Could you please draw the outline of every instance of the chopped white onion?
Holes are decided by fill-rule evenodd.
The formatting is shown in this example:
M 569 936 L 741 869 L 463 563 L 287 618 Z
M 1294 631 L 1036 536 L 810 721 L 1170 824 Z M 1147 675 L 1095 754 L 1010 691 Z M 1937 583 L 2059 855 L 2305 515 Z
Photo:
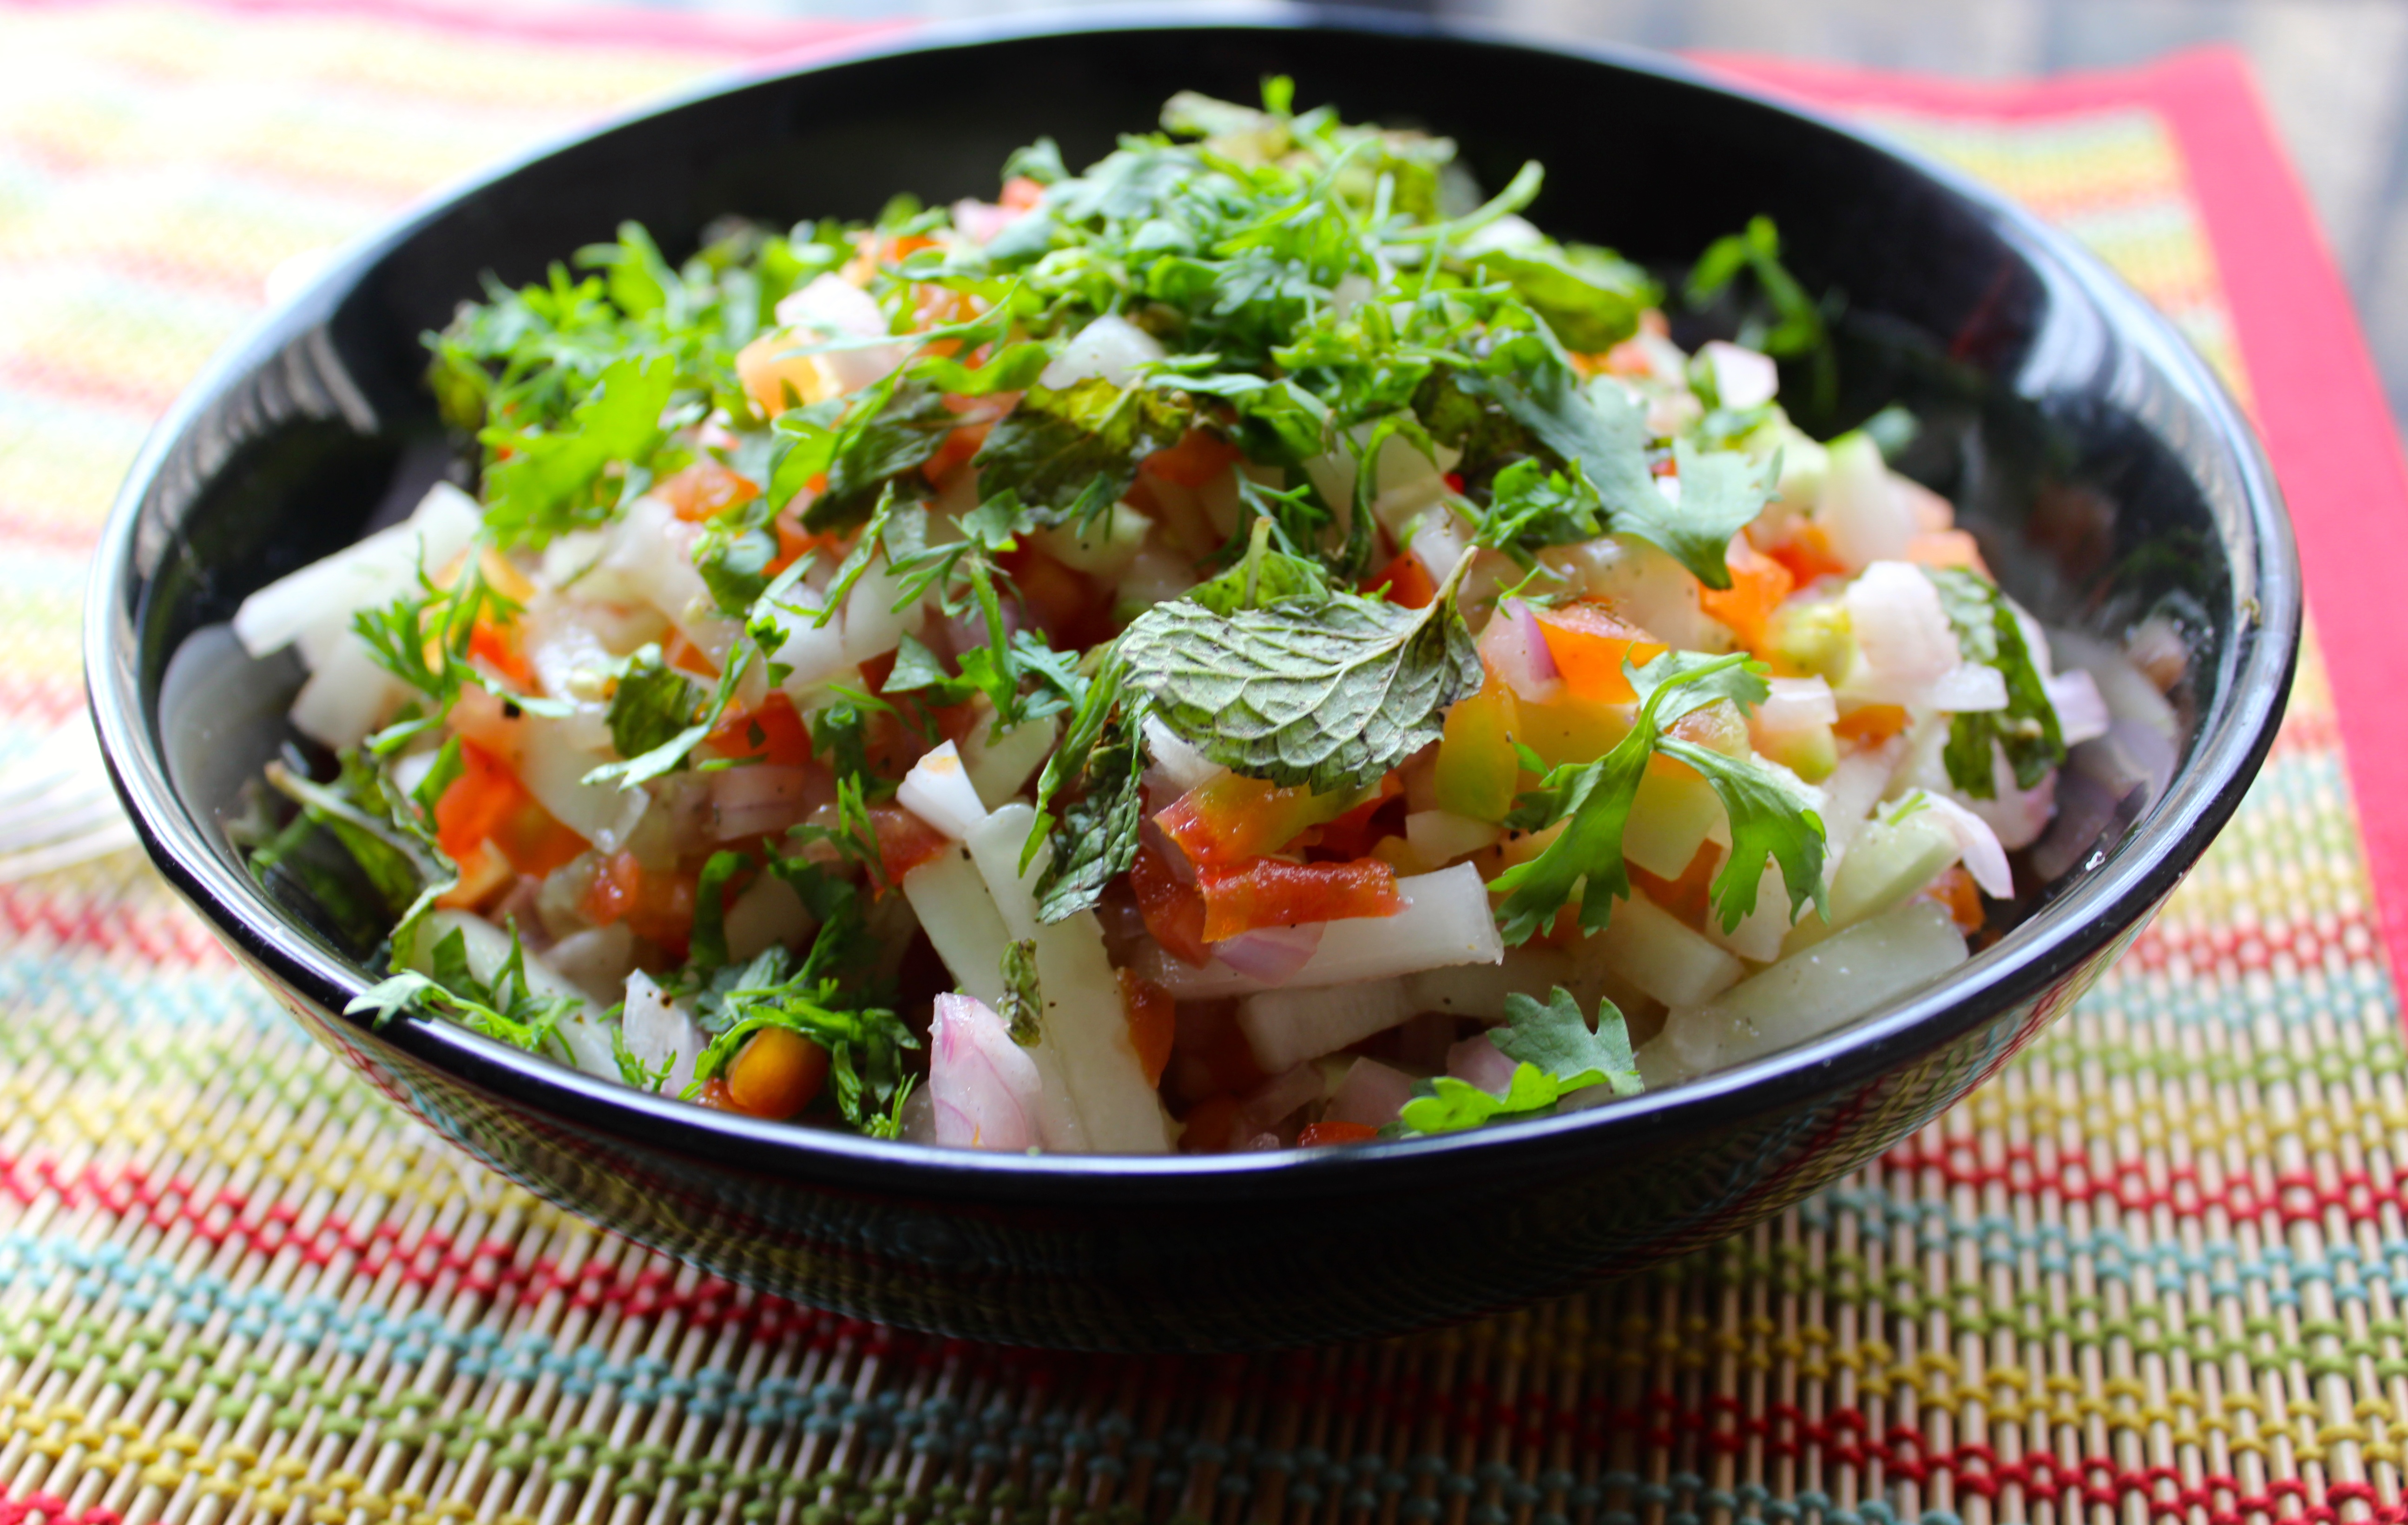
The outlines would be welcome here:
M 544 951 L 545 962 L 597 1003 L 609 1002 L 623 994 L 627 976 L 634 967 L 635 951 L 632 932 L 623 921 L 604 927 L 584 928 L 563 938 Z
M 410 692 L 399 680 L 376 662 L 366 642 L 348 631 L 311 674 L 295 698 L 290 713 L 292 724 L 304 734 L 339 752 L 359 744 Z
M 1148 714 L 1142 726 L 1151 765 L 1161 771 L 1181 795 L 1227 771 L 1171 730 L 1160 718 Z
M 949 741 L 921 757 L 909 771 L 897 791 L 896 801 L 925 823 L 955 841 L 964 839 L 990 813 L 971 782 L 954 743 Z
M 1918 527 L 1911 506 L 1895 486 L 1877 444 L 1863 433 L 1852 433 L 1831 442 L 1814 512 L 1814 522 L 1823 531 L 1833 555 L 1852 569 L 1902 557 Z
M 2113 723 L 2113 716 L 2091 673 L 2079 667 L 2045 680 L 2049 701 L 2057 714 L 2064 741 L 2070 746 L 2106 735 Z
M 1916 798 L 1956 842 L 1962 862 L 1983 892 L 1994 899 L 2009 899 L 2014 893 L 2012 870 L 1996 833 L 1984 819 L 1946 796 L 1919 791 Z
M 1961 665 L 1961 651 L 1935 585 L 1918 567 L 1901 561 L 1885 560 L 1872 563 L 1846 588 L 1844 602 L 1856 648 L 1856 667 L 1843 685 L 1850 693 L 1892 703 L 1918 702 L 1929 685 Z
M 777 321 L 784 327 L 810 331 L 824 339 L 877 338 L 890 332 L 885 314 L 866 292 L 833 273 L 824 273 L 781 300 L 776 309 Z M 825 352 L 811 357 L 833 395 L 850 394 L 876 383 L 903 364 L 907 352 L 899 344 L 884 343 Z M 796 348 L 808 348 L 810 340 L 798 337 Z
M 1980 663 L 1960 663 L 1928 685 L 1914 702 L 1949 714 L 1996 712 L 2006 708 L 2008 701 L 2004 677 L 1997 668 Z
M 1772 401 L 1779 392 L 1779 374 L 1776 363 L 1767 355 L 1727 341 L 1710 339 L 1698 352 L 1711 367 L 1719 401 L 1726 409 L 1751 410 Z
M 934 1110 L 936 1143 L 945 1145 L 1002 1152 L 1021 1152 L 1040 1144 L 1039 1115 L 1042 1086 L 1038 1068 L 1028 1053 L 1013 1041 L 1000 1015 L 976 998 L 950 993 L 936 997 L 931 1032 L 929 1090 Z
M 1753 720 L 1771 731 L 1783 732 L 1812 726 L 1836 724 L 1838 717 L 1836 703 L 1828 681 L 1820 676 L 1802 677 L 1775 677 L 1768 680 L 1770 694 L 1755 712 Z
M 1075 385 L 1079 381 L 1100 377 L 1118 388 L 1126 388 L 1138 379 L 1140 367 L 1163 359 L 1168 353 L 1159 340 L 1119 316 L 1098 316 L 1078 332 L 1038 378 L 1041 385 L 1056 390 Z
M 762 874 L 724 911 L 724 932 L 731 961 L 747 962 L 772 946 L 796 947 L 816 925 L 796 892 L 784 880 L 774 874 Z

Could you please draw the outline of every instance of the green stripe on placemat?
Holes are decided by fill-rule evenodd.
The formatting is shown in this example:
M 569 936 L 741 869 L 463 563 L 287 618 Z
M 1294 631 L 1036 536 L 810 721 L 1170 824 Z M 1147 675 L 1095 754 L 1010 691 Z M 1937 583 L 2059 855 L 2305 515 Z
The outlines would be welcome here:
M 1417 1338 L 1239 1360 L 1062 1358 L 896 1333 L 763 1298 L 609 1238 L 473 1167 L 307 1045 L 141 865 L 124 856 L 0 893 L 0 1521 L 524 1522 L 744 1521 L 1067 1525 L 1172 1518 L 1524 1525 L 1743 1518 L 1850 1523 L 2050 1517 L 2402 1518 L 2400 1426 L 2408 1419 L 2408 1235 L 2394 1162 L 2408 1145 L 2408 1078 L 2322 673 L 2311 652 L 2275 754 L 2229 829 L 2117 970 L 1986 1087 L 1848 1183 L 1681 1266 L 1487 1323 Z M 549 45 L 388 18 L 134 4 L 15 8 L 0 7 L 0 564 L 54 569 L 79 558 L 146 421 L 254 302 L 266 266 L 305 243 L 365 225 L 429 181 L 731 56 L 610 43 Z M 1885 115 L 1884 124 L 2002 183 L 2100 248 L 2243 385 L 2214 266 L 2168 133 L 2143 109 L 1997 124 Z M 57 600 L 0 599 L 0 734 L 39 734 L 74 707 L 72 611 Z

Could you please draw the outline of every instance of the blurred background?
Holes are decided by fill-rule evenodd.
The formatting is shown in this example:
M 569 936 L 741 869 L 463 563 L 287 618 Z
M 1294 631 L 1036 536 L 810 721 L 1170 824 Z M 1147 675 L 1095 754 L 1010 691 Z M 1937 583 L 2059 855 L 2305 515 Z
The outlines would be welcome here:
M 1367 7 L 1482 21 L 1544 37 L 1609 40 L 1662 49 L 1743 51 L 1976 79 L 2139 65 L 2178 48 L 2224 43 L 2246 53 L 2358 306 L 2397 418 L 2408 424 L 2408 0 L 1383 0 Z M 742 14 L 883 19 L 965 16 L 1065 7 L 1062 0 L 606 0 L 602 3 Z

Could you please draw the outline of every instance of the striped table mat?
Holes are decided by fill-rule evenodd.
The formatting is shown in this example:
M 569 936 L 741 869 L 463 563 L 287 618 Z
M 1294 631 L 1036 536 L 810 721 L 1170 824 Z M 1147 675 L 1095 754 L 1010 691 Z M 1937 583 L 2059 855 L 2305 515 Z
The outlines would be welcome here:
M 2223 841 L 2093 995 L 1965 1104 L 1846 1184 L 1683 1265 L 1491 1322 L 1413 1339 L 1228 1360 L 1067 1358 L 907 1335 L 768 1300 L 607 1237 L 466 1162 L 309 1048 L 132 855 L 0 891 L 0 1524 L 744 1521 L 1092 1525 L 1154 1519 L 1651 1525 L 1734 1518 L 1825 1521 L 2403 1519 L 2408 1244 L 2396 1163 L 2408 1143 L 2408 1071 L 2366 853 L 2400 818 L 2356 815 L 2342 742 L 2358 735 L 2358 609 L 2306 511 L 2340 496 L 2286 445 L 2289 364 L 2255 307 L 2343 328 L 2343 363 L 2364 366 L 2292 188 L 2230 217 L 2229 129 L 2282 175 L 2233 61 L 2206 55 L 2140 74 L 1992 93 L 1721 62 L 1848 108 L 2003 184 L 2087 241 L 2164 307 L 2258 410 L 2304 525 L 2318 625 L 2340 660 L 2309 657 L 2274 755 Z M 808 24 L 474 18 L 396 6 L 0 1 L 0 756 L 73 720 L 77 588 L 105 506 L 148 421 L 251 311 L 280 261 L 359 230 L 478 163 L 717 67 L 826 38 Z M 2315 402 L 2359 516 L 2404 511 L 2392 436 L 2331 379 Z M 2250 220 L 2290 219 L 2305 255 L 2270 244 Z

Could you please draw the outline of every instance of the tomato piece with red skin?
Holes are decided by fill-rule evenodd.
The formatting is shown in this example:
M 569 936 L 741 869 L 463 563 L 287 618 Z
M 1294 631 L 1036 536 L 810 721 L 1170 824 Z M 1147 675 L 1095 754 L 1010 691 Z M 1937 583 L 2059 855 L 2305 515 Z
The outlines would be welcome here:
M 942 854 L 950 845 L 950 839 L 899 805 L 882 804 L 868 807 L 868 813 L 876 835 L 881 857 L 880 870 L 883 885 L 897 885 L 910 870 Z
M 752 481 L 717 461 L 707 458 L 691 464 L 655 485 L 652 492 L 666 503 L 680 520 L 699 524 L 740 507 L 761 495 L 761 488 Z
M 697 874 L 685 870 L 647 870 L 631 852 L 621 851 L 609 859 L 580 905 L 587 919 L 601 927 L 624 920 L 632 932 L 659 944 L 669 957 L 681 962 L 685 958 L 691 935 L 697 891 Z
M 1299 1131 L 1297 1141 L 1297 1147 L 1310 1147 L 1342 1145 L 1375 1141 L 1379 1135 L 1378 1129 L 1360 1123 L 1339 1120 L 1326 1120 L 1306 1125 Z
M 1225 473 L 1242 457 L 1240 449 L 1209 428 L 1190 427 L 1178 443 L 1147 456 L 1139 466 L 1141 471 L 1191 489 L 1202 486 Z
M 734 715 L 722 723 L 706 740 L 705 745 L 720 756 L 731 758 L 758 758 L 771 766 L 791 767 L 807 765 L 813 756 L 810 736 L 789 696 L 773 691 L 756 710 Z
M 1203 937 L 1205 908 L 1201 893 L 1192 882 L 1181 881 L 1153 846 L 1140 846 L 1129 870 L 1129 883 L 1148 931 L 1164 949 L 1192 966 L 1202 968 L 1211 955 Z
M 1417 556 L 1407 551 L 1359 585 L 1359 591 L 1369 595 L 1384 591 L 1385 600 L 1401 607 L 1417 610 L 1426 608 L 1436 597 L 1437 584 Z
M 1175 1003 L 1168 992 L 1126 968 L 1116 971 L 1130 1041 L 1150 1086 L 1158 1086 L 1173 1047 L 1176 1031 Z
M 1310 827 L 1334 819 L 1345 810 L 1344 795 L 1315 795 L 1303 786 L 1282 786 L 1233 773 L 1221 773 L 1190 790 L 1154 815 L 1155 824 L 1197 865 L 1240 863 L 1284 847 Z
M 1298 864 L 1277 858 L 1259 858 L 1235 867 L 1199 867 L 1197 878 L 1206 907 L 1204 936 L 1216 942 L 1258 928 L 1393 915 L 1403 908 L 1392 865 L 1372 857 L 1340 863 Z

